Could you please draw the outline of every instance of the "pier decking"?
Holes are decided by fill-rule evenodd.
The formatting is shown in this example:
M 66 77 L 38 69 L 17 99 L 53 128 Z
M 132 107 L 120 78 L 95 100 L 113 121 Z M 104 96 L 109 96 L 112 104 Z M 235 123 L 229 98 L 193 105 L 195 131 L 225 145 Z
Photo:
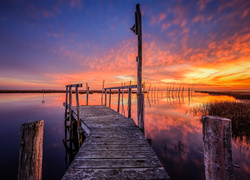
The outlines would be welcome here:
M 80 106 L 80 118 L 85 129 L 88 128 L 90 129 L 89 133 L 74 159 L 62 179 L 140 179 L 169 179 L 169 176 L 161 164 L 155 153 L 145 138 L 144 135 L 131 118 L 128 118 L 105 106 Z

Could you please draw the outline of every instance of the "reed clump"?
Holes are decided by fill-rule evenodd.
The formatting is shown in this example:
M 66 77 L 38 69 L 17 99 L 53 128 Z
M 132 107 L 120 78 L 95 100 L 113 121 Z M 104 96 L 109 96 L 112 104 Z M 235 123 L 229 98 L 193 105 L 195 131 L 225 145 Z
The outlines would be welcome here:
M 247 144 L 250 144 L 250 101 L 244 100 L 246 101 L 235 102 L 237 101 L 229 102 L 219 102 L 221 101 L 211 103 L 203 104 L 199 106 L 194 107 L 191 109 L 191 113 L 195 115 L 212 116 L 218 116 L 226 118 L 231 119 L 232 125 L 232 137 L 242 142 L 243 141 L 247 142 Z

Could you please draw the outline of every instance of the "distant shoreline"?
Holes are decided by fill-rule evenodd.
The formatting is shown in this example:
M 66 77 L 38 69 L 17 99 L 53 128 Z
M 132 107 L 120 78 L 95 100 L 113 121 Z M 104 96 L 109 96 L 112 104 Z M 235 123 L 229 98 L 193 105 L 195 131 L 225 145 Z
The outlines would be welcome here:
M 66 93 L 66 90 L 0 90 L 0 94 L 7 93 Z M 102 93 L 102 90 L 89 90 L 89 94 L 98 93 Z M 79 90 L 79 93 L 82 94 L 86 94 L 86 90 Z M 116 90 L 114 90 L 110 93 L 115 94 L 113 93 L 118 93 L 118 91 Z M 127 91 L 129 90 L 124 90 L 125 93 L 129 92 Z M 72 93 L 75 93 L 75 90 L 72 90 Z M 136 93 L 136 91 L 132 91 L 132 93 Z M 107 94 L 109 94 L 109 91 L 107 91 Z M 103 92 L 104 94 L 104 91 Z
M 208 93 L 210 95 L 226 95 L 231 96 L 237 99 L 245 99 L 250 100 L 250 92 L 240 92 L 224 91 L 219 91 L 221 92 L 217 91 L 196 91 L 194 92 L 204 93 Z

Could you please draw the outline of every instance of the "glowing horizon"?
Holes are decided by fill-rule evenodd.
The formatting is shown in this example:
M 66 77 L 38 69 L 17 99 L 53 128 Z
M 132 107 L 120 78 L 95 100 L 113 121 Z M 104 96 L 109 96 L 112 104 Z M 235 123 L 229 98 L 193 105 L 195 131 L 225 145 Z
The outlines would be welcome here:
M 21 2 L 3 2 L 0 8 L 0 55 L 0 89 L 64 89 L 66 84 L 77 83 L 88 83 L 91 89 L 101 89 L 103 80 L 105 80 L 105 87 L 121 85 L 121 82 L 128 84 L 130 80 L 135 84 L 136 80 L 137 37 L 129 29 L 134 23 L 135 2 L 129 1 L 90 1 L 73 0 L 64 3 L 60 1 L 56 2 L 45 1 L 41 2 Z M 143 79 L 147 86 L 152 85 L 164 89 L 168 86 L 183 87 L 192 87 L 196 90 L 250 90 L 250 27 L 249 23 L 250 17 L 250 2 L 242 0 L 218 1 L 213 0 L 203 1 L 158 1 L 140 0 L 142 15 L 143 37 Z

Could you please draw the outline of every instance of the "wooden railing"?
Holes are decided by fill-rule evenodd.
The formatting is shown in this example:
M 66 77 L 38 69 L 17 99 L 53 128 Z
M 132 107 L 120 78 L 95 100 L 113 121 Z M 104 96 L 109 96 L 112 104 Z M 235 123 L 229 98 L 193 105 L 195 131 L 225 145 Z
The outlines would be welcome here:
M 75 88 L 76 100 L 76 117 L 78 130 L 81 126 L 80 117 L 79 97 L 79 92 L 78 88 L 83 86 L 81 85 L 83 84 L 73 84 L 69 85 L 66 85 L 66 99 L 64 104 L 65 106 L 65 128 L 67 125 L 66 121 L 68 121 L 70 122 L 69 127 L 69 132 L 70 136 L 69 140 L 73 139 L 73 125 L 72 120 L 73 116 L 72 103 L 72 88 Z M 81 145 L 82 141 L 82 139 L 78 131 L 78 140 L 79 146 Z M 67 133 L 65 133 L 65 140 L 67 140 Z M 70 142 L 70 146 L 72 146 L 72 142 Z
M 132 90 L 133 88 L 137 89 L 137 85 L 128 85 L 130 86 L 126 86 L 114 87 L 104 88 L 105 94 L 105 107 L 107 104 L 107 90 L 109 90 L 109 107 L 111 107 L 111 94 L 112 94 L 111 90 L 118 89 L 118 101 L 117 112 L 119 112 L 120 106 L 120 97 L 121 89 L 128 89 L 128 118 L 131 118 L 131 98 Z

